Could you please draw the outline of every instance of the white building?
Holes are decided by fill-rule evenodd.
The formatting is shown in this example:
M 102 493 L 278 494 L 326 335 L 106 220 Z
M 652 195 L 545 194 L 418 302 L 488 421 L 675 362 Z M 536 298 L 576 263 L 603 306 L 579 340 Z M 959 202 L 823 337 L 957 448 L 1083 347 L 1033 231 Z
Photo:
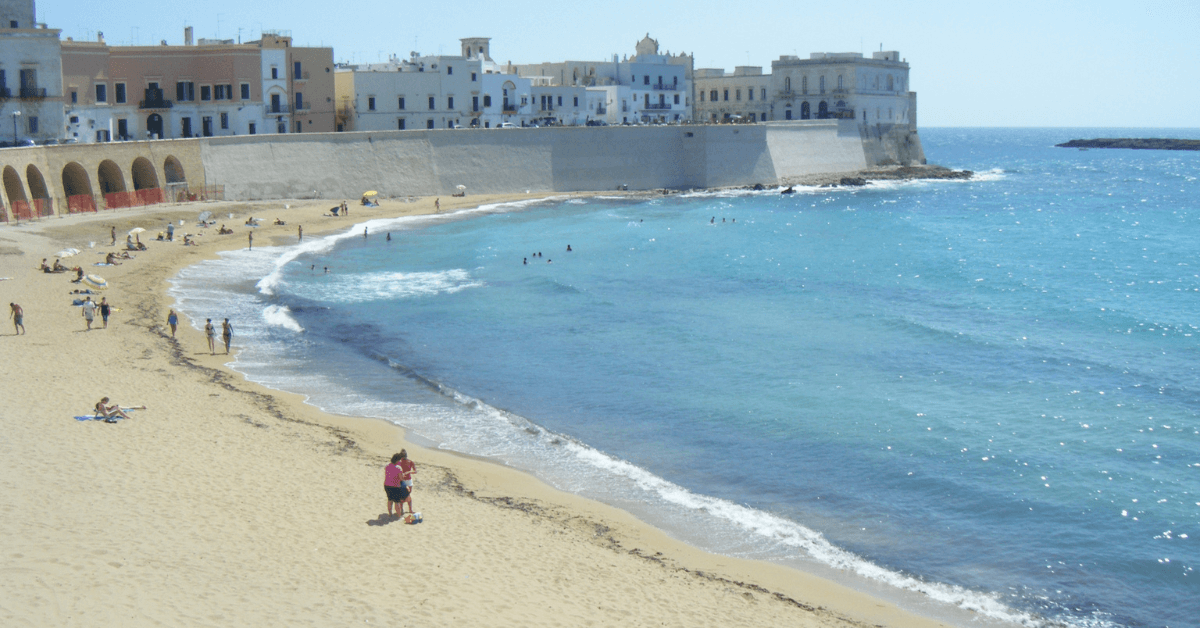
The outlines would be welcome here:
M 863 124 L 916 124 L 916 94 L 909 91 L 909 65 L 900 59 L 898 51 L 874 52 L 869 59 L 858 53 L 812 53 L 808 59 L 782 55 L 779 60 L 772 62 L 773 118 L 779 120 L 841 118 L 857 119 Z
M 634 57 L 621 60 L 614 54 L 612 61 L 568 61 L 518 65 L 514 68 L 522 76 L 557 86 L 585 87 L 590 92 L 596 92 L 585 115 L 587 120 L 602 120 L 610 124 L 655 123 L 673 123 L 692 119 L 692 57 L 688 55 L 659 54 L 658 42 L 648 36 L 636 44 Z M 595 108 L 602 103 L 603 113 L 597 113 Z
M 560 96 L 569 104 L 575 102 L 571 94 L 542 91 L 538 93 L 543 108 L 537 108 L 531 80 L 504 71 L 490 57 L 490 40 L 486 38 L 466 38 L 461 40 L 463 55 L 440 55 L 424 56 L 414 53 L 408 60 L 392 56 L 387 63 L 340 66 L 337 71 L 338 131 L 353 131 L 462 128 L 467 127 L 492 128 L 507 124 L 526 127 L 537 118 L 550 118 Z
M 62 134 L 64 117 L 59 30 L 46 28 L 45 24 L 37 24 L 33 0 L 0 0 L 0 137 L 2 142 L 11 144 L 25 140 L 44 141 L 59 138 Z

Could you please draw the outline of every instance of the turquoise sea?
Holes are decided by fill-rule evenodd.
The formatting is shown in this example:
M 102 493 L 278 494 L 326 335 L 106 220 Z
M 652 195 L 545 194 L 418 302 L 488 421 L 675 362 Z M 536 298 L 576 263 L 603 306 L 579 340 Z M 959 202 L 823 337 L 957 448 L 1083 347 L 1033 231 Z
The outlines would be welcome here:
M 676 537 L 716 552 L 783 563 L 833 578 L 960 626 L 1012 621 L 1029 626 L 1200 626 L 1200 221 L 1200 152 L 1055 149 L 1054 144 L 1079 137 L 1200 137 L 1200 130 L 1090 129 L 923 129 L 921 134 L 929 162 L 977 172 L 971 181 L 876 183 L 860 188 L 682 193 L 663 197 L 562 199 L 482 208 L 453 215 L 346 224 L 346 233 L 293 246 L 237 251 L 180 272 L 171 290 L 193 325 L 229 316 L 244 349 L 234 366 L 251 380 L 308 395 L 311 403 L 333 412 L 392 420 L 422 442 L 529 470 L 554 486 L 624 508 Z

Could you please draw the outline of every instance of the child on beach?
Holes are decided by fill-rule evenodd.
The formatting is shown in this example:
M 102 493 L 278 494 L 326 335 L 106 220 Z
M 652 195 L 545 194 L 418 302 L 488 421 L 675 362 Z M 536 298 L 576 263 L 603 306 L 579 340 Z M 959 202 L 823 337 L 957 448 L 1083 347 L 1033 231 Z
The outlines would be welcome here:
M 388 515 L 394 518 L 398 518 L 402 515 L 403 502 L 410 497 L 408 490 L 403 484 L 402 477 L 404 473 L 402 467 L 398 464 L 406 455 L 403 451 L 392 456 L 391 461 L 385 468 L 385 479 L 384 486 L 388 501 L 387 505 Z M 393 504 L 395 509 L 395 514 L 393 514 Z
M 399 461 L 398 465 L 401 470 L 401 484 L 407 493 L 402 503 L 407 503 L 410 515 L 414 513 L 411 499 L 411 495 L 413 490 L 413 475 L 416 471 L 414 463 L 408 459 L 406 450 L 402 449 L 398 455 Z M 399 505 L 399 514 L 403 516 L 403 504 Z

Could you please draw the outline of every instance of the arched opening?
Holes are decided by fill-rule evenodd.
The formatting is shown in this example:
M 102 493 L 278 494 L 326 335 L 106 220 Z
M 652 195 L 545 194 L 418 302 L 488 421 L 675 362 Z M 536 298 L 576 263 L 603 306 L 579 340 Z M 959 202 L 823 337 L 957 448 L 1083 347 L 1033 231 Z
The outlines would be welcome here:
M 185 183 L 186 181 L 183 168 L 178 160 L 172 156 L 168 156 L 164 163 L 164 170 L 167 184 L 178 183 Z
M 31 202 L 35 214 L 39 216 L 48 216 L 53 215 L 53 204 L 43 177 L 39 169 L 35 166 L 31 164 L 27 166 L 26 175 L 26 181 L 30 190 Z
M 140 190 L 160 187 L 157 174 L 152 163 L 144 157 L 139 157 L 133 161 L 131 173 L 135 190 Z
M 2 177 L 4 186 L 14 218 L 19 220 L 24 219 L 28 220 L 32 218 L 31 210 L 24 191 L 24 187 L 19 175 L 13 166 L 5 166 Z
M 122 173 L 118 165 L 114 162 L 110 160 L 105 160 L 99 165 L 98 172 L 98 179 L 102 194 L 108 194 L 125 191 L 125 186 Z
M 811 118 L 811 110 L 809 102 L 805 101 L 801 105 L 801 115 L 799 119 L 806 120 Z
M 164 202 L 165 198 L 163 191 L 159 185 L 159 178 L 152 163 L 144 157 L 138 157 L 132 164 L 131 170 L 134 186 L 134 196 L 138 205 L 146 205 Z
M 828 105 L 826 101 L 820 101 L 818 108 L 818 119 L 826 119 L 828 116 Z
M 152 113 L 147 117 L 146 128 L 148 133 L 151 138 L 158 139 L 162 139 L 163 135 L 163 119 L 161 115 L 156 113 Z
M 111 209 L 133 206 L 133 200 L 126 190 L 123 175 L 118 165 L 110 160 L 103 160 L 99 166 L 98 171 L 98 180 L 101 193 L 104 197 L 106 208 Z
M 789 105 L 785 110 L 785 120 L 792 120 L 793 118 L 793 114 L 792 110 Z
M 187 199 L 187 186 L 183 168 L 178 159 L 172 156 L 168 156 L 164 162 L 164 175 L 167 183 L 163 186 L 165 193 L 165 197 L 181 203 Z
M 86 171 L 81 165 L 75 162 L 70 162 L 64 167 L 62 175 L 63 187 L 67 200 L 68 213 L 74 213 L 86 211 L 96 212 L 90 180 Z

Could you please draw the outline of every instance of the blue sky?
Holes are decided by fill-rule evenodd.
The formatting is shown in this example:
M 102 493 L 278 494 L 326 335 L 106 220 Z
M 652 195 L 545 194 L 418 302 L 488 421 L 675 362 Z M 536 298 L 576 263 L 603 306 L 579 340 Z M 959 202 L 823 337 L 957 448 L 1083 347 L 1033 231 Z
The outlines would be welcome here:
M 643 2 L 551 3 L 514 0 L 507 2 L 403 3 L 368 0 L 352 3 L 310 1 L 218 0 L 173 5 L 145 0 L 75 0 L 71 2 L 44 0 L 38 3 L 38 20 L 62 31 L 63 38 L 90 39 L 100 30 L 110 44 L 181 44 L 185 25 L 193 26 L 198 37 L 256 39 L 261 30 L 290 30 L 297 45 L 332 46 L 337 61 L 368 62 L 411 52 L 458 54 L 460 37 L 491 36 L 493 59 L 517 63 L 596 59 L 632 53 L 634 44 L 649 32 L 665 51 L 693 53 L 698 68 L 761 65 L 768 73 L 771 61 L 786 53 L 805 57 L 811 52 L 866 52 L 898 49 L 911 66 L 911 88 L 917 92 L 920 126 L 1033 126 L 1200 127 L 1200 51 L 1195 47 L 1200 26 L 1200 0 L 1160 1 L 936 2 L 863 1 L 834 3 L 764 2 Z

